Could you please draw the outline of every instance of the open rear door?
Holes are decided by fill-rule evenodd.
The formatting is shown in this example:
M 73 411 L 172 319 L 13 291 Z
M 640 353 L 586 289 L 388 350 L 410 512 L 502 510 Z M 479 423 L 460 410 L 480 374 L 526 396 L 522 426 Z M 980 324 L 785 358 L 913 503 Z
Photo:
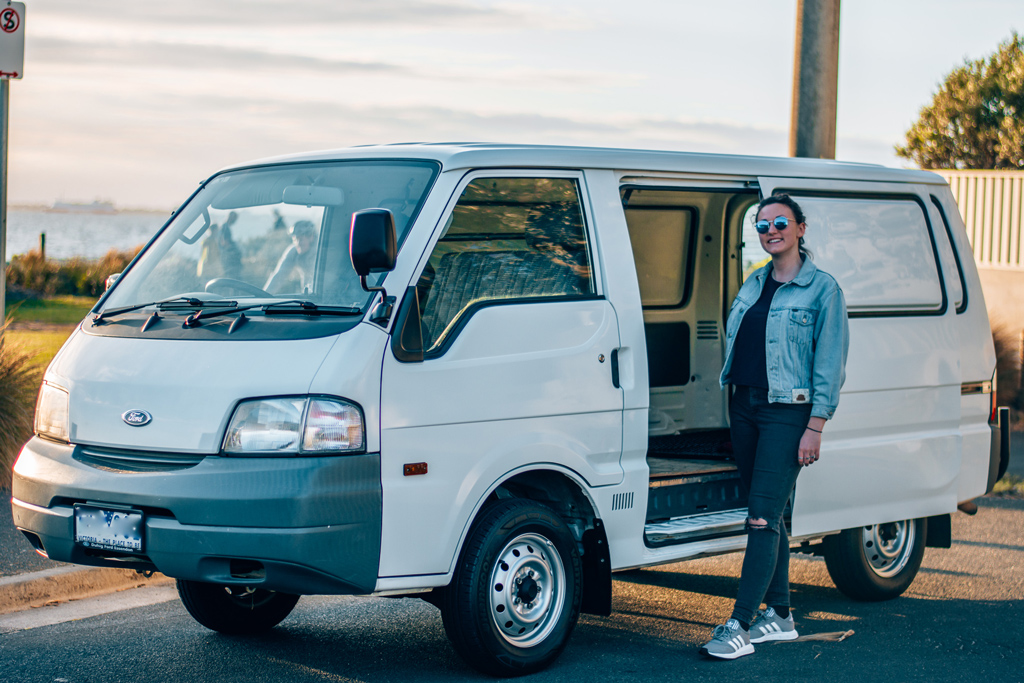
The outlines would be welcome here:
M 806 242 L 817 266 L 835 277 L 845 293 L 850 319 L 850 345 L 846 380 L 835 418 L 826 425 L 820 462 L 803 472 L 797 484 L 793 515 L 794 536 L 947 513 L 955 510 L 960 457 L 959 417 L 961 384 L 955 307 L 947 289 L 939 248 L 942 228 L 931 220 L 928 189 L 918 185 L 763 177 L 759 179 L 764 196 L 785 191 L 797 200 L 807 216 Z

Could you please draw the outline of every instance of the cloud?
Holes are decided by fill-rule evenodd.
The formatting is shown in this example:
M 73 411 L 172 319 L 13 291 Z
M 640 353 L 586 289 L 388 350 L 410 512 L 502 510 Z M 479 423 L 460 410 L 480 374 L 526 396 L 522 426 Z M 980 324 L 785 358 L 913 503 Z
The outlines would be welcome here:
M 104 43 L 48 37 L 39 37 L 31 40 L 29 47 L 32 62 L 41 64 L 129 66 L 147 69 L 154 67 L 208 70 L 212 68 L 234 70 L 239 73 L 264 71 L 268 69 L 292 69 L 336 75 L 357 74 L 412 74 L 409 69 L 394 64 L 332 59 L 214 45 L 152 42 L 108 42 Z
M 748 154 L 786 154 L 786 131 L 764 130 L 718 123 L 633 117 L 576 116 L 522 112 L 485 112 L 434 106 L 354 106 L 331 102 L 295 102 L 223 96 L 167 96 L 156 93 L 96 93 L 95 100 L 105 100 L 105 107 L 99 109 L 92 100 L 80 98 L 76 128 L 59 125 L 62 114 L 48 101 L 39 101 L 15 121 L 18 133 L 12 152 L 11 197 L 15 202 L 50 201 L 59 193 L 78 198 L 110 197 L 120 205 L 169 207 L 184 199 L 198 181 L 225 165 L 287 153 L 378 143 L 456 140 L 622 147 Z
M 733 123 L 635 115 L 487 110 L 419 104 L 358 106 L 351 103 L 275 97 L 233 96 L 227 94 L 93 89 L 81 83 L 71 91 L 18 99 L 13 113 L 10 188 L 12 201 L 49 203 L 59 196 L 87 201 L 99 197 L 110 198 L 122 206 L 171 207 L 185 199 L 201 180 L 224 166 L 277 155 L 366 144 L 426 141 L 481 141 L 592 146 L 771 156 L 786 156 L 789 131 L 779 128 L 745 126 Z M 890 144 L 876 139 L 839 137 L 840 159 L 876 161 L 897 165 Z M 75 101 L 74 126 L 68 125 L 65 104 Z
M 278 0 L 178 0 L 172 2 L 153 2 L 137 0 L 48 0 L 38 3 L 39 11 L 87 22 L 101 21 L 108 17 L 116 17 L 117 22 L 156 24 L 192 27 L 293 27 L 297 25 L 384 25 L 417 27 L 471 24 L 498 27 L 532 24 L 536 12 L 522 7 L 490 6 L 467 2 L 428 0 L 291 0 L 285 3 Z
M 418 68 L 393 62 L 348 60 L 281 52 L 272 50 L 201 43 L 117 40 L 101 42 L 45 36 L 31 38 L 27 46 L 29 63 L 34 67 L 48 65 L 59 67 L 107 67 L 151 71 L 155 68 L 209 72 L 217 70 L 244 76 L 269 72 L 288 72 L 293 75 L 403 77 L 460 84 L 477 83 L 488 85 L 499 83 L 506 87 L 542 87 L 550 89 L 589 89 L 614 87 L 643 80 L 641 76 L 623 72 L 589 71 L 560 68 L 533 68 L 519 65 L 503 68 L 472 64 L 454 65 L 442 68 Z

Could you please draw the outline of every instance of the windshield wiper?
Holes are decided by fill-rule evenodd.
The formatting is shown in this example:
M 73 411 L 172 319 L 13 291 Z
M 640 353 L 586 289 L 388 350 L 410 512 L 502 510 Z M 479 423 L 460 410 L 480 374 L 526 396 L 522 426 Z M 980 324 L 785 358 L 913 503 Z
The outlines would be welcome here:
M 101 324 L 106 318 L 130 312 L 151 306 L 157 306 L 177 302 L 184 302 L 190 306 L 196 307 L 207 305 L 207 303 L 198 298 L 180 296 L 167 299 L 139 304 L 109 309 L 103 311 L 92 318 L 93 324 Z
M 265 315 L 292 314 L 311 315 L 315 316 L 328 315 L 350 316 L 363 314 L 360 308 L 332 306 L 320 306 L 309 301 L 297 300 L 290 300 L 266 304 L 255 304 L 214 311 L 205 311 L 201 310 L 188 316 L 183 324 L 184 329 L 199 326 L 202 320 L 237 313 L 243 314 L 237 322 L 241 324 L 245 319 L 244 312 L 255 309 L 260 309 Z M 233 322 L 232 331 L 236 328 Z
M 191 299 L 187 302 L 173 301 L 165 302 L 158 305 L 158 310 L 177 310 L 183 308 L 206 307 L 234 307 L 238 305 L 238 301 L 225 299 L 209 301 L 195 299 Z
M 277 314 L 331 315 L 345 316 L 362 314 L 362 309 L 353 307 L 335 306 L 323 306 L 307 301 L 294 300 L 290 301 L 278 302 L 265 305 L 262 310 L 268 315 Z

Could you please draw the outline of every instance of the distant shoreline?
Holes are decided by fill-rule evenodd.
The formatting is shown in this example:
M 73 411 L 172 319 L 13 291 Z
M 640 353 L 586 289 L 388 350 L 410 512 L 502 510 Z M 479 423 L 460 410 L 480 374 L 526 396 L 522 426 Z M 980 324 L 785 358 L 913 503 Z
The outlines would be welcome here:
M 170 215 L 174 209 L 144 207 L 121 207 L 113 206 L 113 213 L 157 213 Z M 47 212 L 54 212 L 54 204 L 8 204 L 8 210 Z M 57 210 L 60 212 L 67 213 L 96 213 L 89 210 L 89 204 L 82 204 L 82 211 L 77 211 L 66 208 Z
M 13 205 L 7 212 L 7 259 L 39 250 L 41 233 L 46 235 L 45 248 L 47 259 L 67 259 L 78 257 L 89 259 L 101 259 L 111 248 L 124 251 L 148 242 L 171 217 L 170 211 L 137 208 L 108 211 L 89 210 L 75 211 L 75 205 L 63 201 L 56 211 L 44 205 Z

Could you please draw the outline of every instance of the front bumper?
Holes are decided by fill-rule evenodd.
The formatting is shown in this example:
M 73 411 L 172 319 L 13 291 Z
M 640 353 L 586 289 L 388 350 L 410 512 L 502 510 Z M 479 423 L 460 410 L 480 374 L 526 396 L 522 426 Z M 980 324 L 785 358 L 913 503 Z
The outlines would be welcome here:
M 54 561 L 155 570 L 175 578 L 224 584 L 245 585 L 298 594 L 362 594 L 374 591 L 379 565 L 382 508 L 379 454 L 290 458 L 243 458 L 208 456 L 188 465 L 119 468 L 116 459 L 107 461 L 94 449 L 56 444 L 35 437 L 25 445 L 14 468 L 12 508 L 15 524 Z M 74 543 L 74 503 L 125 505 L 145 512 L 143 555 L 132 555 L 88 549 Z

